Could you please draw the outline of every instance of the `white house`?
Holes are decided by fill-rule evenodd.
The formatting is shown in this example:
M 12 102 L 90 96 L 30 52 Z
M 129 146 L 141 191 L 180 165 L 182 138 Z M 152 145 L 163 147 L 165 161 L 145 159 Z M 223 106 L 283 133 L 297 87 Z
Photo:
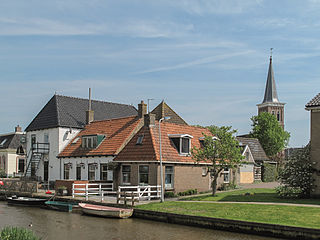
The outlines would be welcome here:
M 77 134 L 90 122 L 94 120 L 100 120 L 118 118 L 137 115 L 137 111 L 135 107 L 129 105 L 100 101 L 85 99 L 58 95 L 54 95 L 31 122 L 26 129 L 27 149 L 27 163 L 25 175 L 36 178 L 40 181 L 54 181 L 58 179 L 62 179 L 60 162 L 57 157 L 58 155 Z

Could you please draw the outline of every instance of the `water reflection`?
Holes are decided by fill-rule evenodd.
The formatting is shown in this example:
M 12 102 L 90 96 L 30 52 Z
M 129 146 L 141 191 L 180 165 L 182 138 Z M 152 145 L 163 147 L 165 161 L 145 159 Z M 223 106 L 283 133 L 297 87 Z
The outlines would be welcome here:
M 43 239 L 52 240 L 70 240 L 93 239 L 98 240 L 102 239 L 115 240 L 158 240 L 163 239 L 167 240 L 192 239 L 200 240 L 201 239 L 224 240 L 262 240 L 266 239 L 271 240 L 275 238 L 269 238 L 243 234 L 234 233 L 184 226 L 176 225 L 131 218 L 129 219 L 114 219 L 93 217 L 79 214 L 72 214 L 28 207 L 23 207 L 9 206 L 4 202 L 0 202 L 0 228 L 7 226 L 20 226 L 27 227 L 32 223 L 31 229 L 39 236 Z

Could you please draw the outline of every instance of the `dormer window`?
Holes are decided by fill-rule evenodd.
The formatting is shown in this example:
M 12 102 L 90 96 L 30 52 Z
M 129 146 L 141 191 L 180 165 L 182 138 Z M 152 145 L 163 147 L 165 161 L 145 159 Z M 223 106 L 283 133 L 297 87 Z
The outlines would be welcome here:
M 205 146 L 205 137 L 200 137 L 199 139 L 201 149 L 202 148 L 206 147 Z M 217 140 L 218 138 L 215 136 L 212 137 L 213 140 Z
M 173 141 L 172 142 L 178 151 L 180 155 L 188 155 L 190 154 L 191 142 L 191 138 L 193 138 L 193 136 L 186 134 L 168 134 L 169 138 Z
M 85 135 L 87 136 L 82 136 L 82 148 L 91 149 L 93 149 L 100 145 L 100 143 L 104 140 L 105 136 L 103 135 Z

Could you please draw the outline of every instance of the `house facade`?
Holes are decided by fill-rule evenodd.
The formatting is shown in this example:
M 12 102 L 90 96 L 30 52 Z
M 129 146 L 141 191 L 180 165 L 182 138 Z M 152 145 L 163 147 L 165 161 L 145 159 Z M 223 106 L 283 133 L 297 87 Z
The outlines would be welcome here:
M 31 122 L 26 129 L 27 149 L 28 152 L 26 170 L 25 175 L 31 177 L 36 178 L 41 181 L 54 181 L 62 178 L 60 162 L 57 156 L 68 144 L 90 121 L 132 116 L 136 116 L 137 112 L 136 108 L 130 105 L 84 99 L 58 95 L 54 95 Z
M 314 170 L 313 175 L 314 182 L 313 187 L 311 190 L 311 195 L 316 197 L 320 197 L 320 94 L 319 92 L 312 100 L 306 104 L 305 109 L 309 111 L 310 111 L 310 148 L 311 146 L 310 153 L 310 158 L 312 166 Z
M 5 134 L 0 135 L 0 170 L 8 177 L 16 176 L 20 176 L 24 173 L 26 165 L 26 136 L 19 125 L 15 128 L 15 132 L 11 133 Z

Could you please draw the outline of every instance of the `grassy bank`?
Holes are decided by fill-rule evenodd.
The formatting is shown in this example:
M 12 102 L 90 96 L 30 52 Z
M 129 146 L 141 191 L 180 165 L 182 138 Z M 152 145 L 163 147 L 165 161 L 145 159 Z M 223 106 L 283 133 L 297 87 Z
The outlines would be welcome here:
M 313 228 L 320 229 L 320 208 L 296 206 L 287 206 L 265 205 L 242 204 L 230 203 L 218 203 L 220 204 L 203 202 L 176 202 L 154 203 L 137 206 L 137 208 L 142 209 L 156 211 L 190 215 L 210 217 L 237 220 L 284 225 L 291 226 Z
M 243 202 L 265 202 L 284 203 L 307 204 L 313 204 L 320 205 L 320 199 L 286 199 L 278 197 L 278 196 L 274 189 L 264 189 L 258 188 L 260 189 L 253 189 L 237 190 L 217 193 L 214 197 L 210 194 L 201 196 L 184 198 L 183 200 L 204 201 L 222 201 Z

